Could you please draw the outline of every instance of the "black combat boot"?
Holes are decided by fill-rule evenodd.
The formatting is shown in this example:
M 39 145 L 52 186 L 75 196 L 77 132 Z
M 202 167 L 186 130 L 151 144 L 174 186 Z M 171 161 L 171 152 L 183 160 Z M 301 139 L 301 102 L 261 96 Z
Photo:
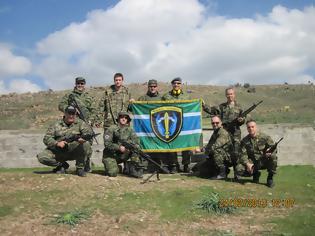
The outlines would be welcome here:
M 57 174 L 65 174 L 67 169 L 69 168 L 69 164 L 66 162 L 62 162 L 60 163 L 59 163 L 57 167 L 53 169 L 53 172 Z
M 83 168 L 78 168 L 76 171 L 78 176 L 82 177 L 86 177 L 87 175 Z
M 219 172 L 219 174 L 218 175 L 211 178 L 212 180 L 216 180 L 225 179 L 227 177 L 226 172 L 226 167 L 224 166 L 222 167 L 220 167 Z
M 169 172 L 170 174 L 174 174 L 177 173 L 177 169 L 176 165 L 173 165 L 169 166 Z
M 253 174 L 253 182 L 255 183 L 259 183 L 259 179 L 261 174 L 261 172 L 257 170 L 255 170 Z
M 130 169 L 130 171 L 129 175 L 136 178 L 142 178 L 143 176 L 143 168 L 134 163 L 131 163 L 130 166 L 129 171 Z
M 267 182 L 267 186 L 271 188 L 273 188 L 275 184 L 274 185 L 273 177 L 273 173 L 268 172 L 270 173 L 268 173 Z
M 87 159 L 85 163 L 84 170 L 86 172 L 87 172 L 91 173 L 92 171 L 90 163 L 90 159 Z
M 186 173 L 190 173 L 190 168 L 188 164 L 185 164 L 183 168 L 183 172 Z

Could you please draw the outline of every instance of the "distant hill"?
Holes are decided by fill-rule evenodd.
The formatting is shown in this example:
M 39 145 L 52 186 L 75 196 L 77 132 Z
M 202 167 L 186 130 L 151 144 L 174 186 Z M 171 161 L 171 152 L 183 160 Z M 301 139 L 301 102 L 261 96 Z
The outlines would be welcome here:
M 245 86 L 237 86 L 237 99 L 245 108 L 260 100 L 264 101 L 256 110 L 251 113 L 251 116 L 261 123 L 268 123 L 272 124 L 283 123 L 293 123 L 310 124 L 315 125 L 315 87 L 313 84 L 301 85 L 267 85 L 251 86 L 245 83 Z M 0 96 L 0 129 L 27 129 L 31 128 L 38 129 L 44 129 L 62 115 L 57 108 L 59 102 L 61 98 L 68 90 L 64 91 L 54 91 L 50 90 L 36 93 L 17 94 L 13 93 Z M 214 105 L 218 105 L 226 100 L 224 93 L 226 87 L 221 86 L 199 85 L 184 85 L 186 91 L 190 93 L 193 98 L 203 98 L 207 104 Z M 147 86 L 146 84 L 130 84 L 128 86 L 134 98 L 137 98 L 145 93 Z M 95 98 L 97 105 L 106 87 L 92 87 L 87 89 Z M 162 94 L 166 92 L 171 88 L 170 84 L 160 82 L 159 86 Z M 209 125 L 209 119 L 204 119 L 204 124 Z M 207 117 L 206 113 L 203 117 Z

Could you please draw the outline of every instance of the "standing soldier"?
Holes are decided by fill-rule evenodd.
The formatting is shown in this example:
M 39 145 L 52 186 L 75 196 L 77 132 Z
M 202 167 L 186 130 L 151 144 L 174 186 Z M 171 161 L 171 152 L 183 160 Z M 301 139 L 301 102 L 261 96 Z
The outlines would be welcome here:
M 241 142 L 241 152 L 240 156 L 239 163 L 236 168 L 237 170 L 237 174 L 243 176 L 253 175 L 253 183 L 259 183 L 259 179 L 261 174 L 259 170 L 263 169 L 267 169 L 268 173 L 267 182 L 268 187 L 274 187 L 273 175 L 276 174 L 277 162 L 276 149 L 274 153 L 270 151 L 270 150 L 274 143 L 270 136 L 258 131 L 256 122 L 254 120 L 250 120 L 246 122 L 248 134 Z
M 118 117 L 118 113 L 121 112 L 127 112 L 128 108 L 130 102 L 134 101 L 134 99 L 131 99 L 131 95 L 129 91 L 128 92 L 128 88 L 123 85 L 124 78 L 122 74 L 117 72 L 114 76 L 114 84 L 109 87 L 109 88 L 105 90 L 105 93 L 103 97 L 100 102 L 101 111 L 104 113 L 104 131 L 106 131 L 111 125 L 116 124 L 117 124 L 116 118 Z
M 127 112 L 119 112 L 117 120 L 117 125 L 113 125 L 106 129 L 104 133 L 104 146 L 103 157 L 102 161 L 104 165 L 105 170 L 105 174 L 115 178 L 119 172 L 119 168 L 118 164 L 123 163 L 124 167 L 123 173 L 137 178 L 141 178 L 143 174 L 143 167 L 140 160 L 139 156 L 124 147 L 121 143 L 123 141 L 130 142 L 135 145 L 139 147 L 139 139 L 136 135 L 133 129 L 129 126 L 131 119 Z
M 233 167 L 235 167 L 239 155 L 240 147 L 241 135 L 241 131 L 240 126 L 244 124 L 245 120 L 244 118 L 238 116 L 242 113 L 242 108 L 240 104 L 236 101 L 235 93 L 235 89 L 231 87 L 225 90 L 225 94 L 227 99 L 227 102 L 220 104 L 218 110 L 216 109 L 211 108 L 211 110 L 206 106 L 204 106 L 204 111 L 212 115 L 219 115 L 221 119 L 222 123 L 224 129 L 228 131 L 231 136 L 234 147 L 234 158 L 233 163 L 234 163 Z M 233 122 L 236 118 L 237 122 Z
M 61 112 L 64 112 L 67 106 L 72 105 L 74 98 L 80 109 L 82 113 L 83 114 L 81 114 L 90 125 L 93 126 L 99 127 L 100 120 L 99 119 L 97 110 L 94 102 L 94 98 L 91 96 L 89 94 L 85 89 L 86 82 L 85 78 L 81 77 L 77 77 L 76 79 L 75 77 L 75 85 L 74 90 L 64 95 L 60 102 L 58 107 Z M 91 172 L 91 168 L 90 161 L 92 155 L 92 151 L 90 156 L 86 159 L 85 167 L 84 168 L 86 172 Z
M 161 95 L 159 93 L 158 89 L 158 85 L 157 80 L 156 80 L 153 79 L 148 81 L 148 89 L 146 94 L 138 98 L 138 101 L 161 101 L 162 99 Z M 163 153 L 159 153 L 155 152 L 156 153 L 148 153 L 153 160 L 160 164 L 162 160 L 161 159 L 162 155 L 163 157 Z M 154 171 L 156 167 L 150 162 L 148 162 L 148 170 L 149 172 L 153 172 Z
M 187 100 L 191 99 L 189 95 L 182 90 L 182 79 L 178 77 L 174 78 L 171 82 L 172 86 L 172 90 L 168 92 L 162 96 L 162 100 Z M 171 173 L 175 173 L 176 169 L 179 170 L 179 164 L 177 158 L 177 153 L 169 153 L 169 157 L 167 157 L 169 160 L 169 168 Z M 182 154 L 182 163 L 184 167 L 183 171 L 188 173 L 189 172 L 190 172 L 189 166 L 191 157 L 191 151 L 183 151 Z
M 43 140 L 47 148 L 42 152 L 37 155 L 39 162 L 45 165 L 57 167 L 53 171 L 60 174 L 65 173 L 69 166 L 69 164 L 65 161 L 70 160 L 76 160 L 76 170 L 78 175 L 82 177 L 86 176 L 86 172 L 84 170 L 84 164 L 86 159 L 91 155 L 92 151 L 90 143 L 88 141 L 93 138 L 93 131 L 86 123 L 79 119 L 76 119 L 76 111 L 74 107 L 68 106 L 65 111 L 63 119 L 58 121 L 50 127 L 49 127 Z M 68 137 L 75 136 L 76 134 L 79 138 L 72 140 Z

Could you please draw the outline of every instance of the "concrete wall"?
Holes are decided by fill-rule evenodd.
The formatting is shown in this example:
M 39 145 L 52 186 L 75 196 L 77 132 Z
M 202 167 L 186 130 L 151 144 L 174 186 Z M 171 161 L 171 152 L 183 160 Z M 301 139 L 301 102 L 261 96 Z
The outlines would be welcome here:
M 279 165 L 310 164 L 315 166 L 315 131 L 313 127 L 309 126 L 301 126 L 289 124 L 281 124 L 277 125 L 260 125 L 260 129 L 271 136 L 274 140 L 278 140 L 281 136 L 285 138 L 279 145 L 278 149 Z M 12 168 L 35 167 L 41 167 L 42 165 L 37 161 L 36 154 L 45 148 L 45 147 L 42 141 L 45 131 L 33 130 L 0 130 L 0 167 Z M 98 136 L 99 145 L 94 144 L 92 162 L 96 165 L 101 165 L 101 161 L 103 146 L 103 138 Z M 204 142 L 206 143 L 211 135 L 212 131 L 204 131 Z M 247 133 L 244 126 L 243 129 L 243 134 Z M 96 130 L 96 132 L 102 132 L 101 128 L 100 130 Z

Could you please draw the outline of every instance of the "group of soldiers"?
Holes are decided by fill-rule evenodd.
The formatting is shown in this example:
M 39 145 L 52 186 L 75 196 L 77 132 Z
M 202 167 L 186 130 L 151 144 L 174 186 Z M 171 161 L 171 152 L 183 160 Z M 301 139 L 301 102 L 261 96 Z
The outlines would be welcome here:
M 47 148 L 37 155 L 39 162 L 45 165 L 56 167 L 52 171 L 60 174 L 65 173 L 69 167 L 68 160 L 76 160 L 76 172 L 78 176 L 86 176 L 87 172 L 91 172 L 91 162 L 93 138 L 97 136 L 91 127 L 100 127 L 103 122 L 104 151 L 102 161 L 104 165 L 105 175 L 114 177 L 121 173 L 137 178 L 141 178 L 145 169 L 150 172 L 157 169 L 150 161 L 146 167 L 143 161 L 136 153 L 122 145 L 122 141 L 131 142 L 140 149 L 139 139 L 130 125 L 131 120 L 130 111 L 130 104 L 135 101 L 128 89 L 124 84 L 124 76 L 117 72 L 114 76 L 114 84 L 105 90 L 104 95 L 97 107 L 93 98 L 85 89 L 86 81 L 83 77 L 76 78 L 74 90 L 63 97 L 59 104 L 59 110 L 64 112 L 64 117 L 49 127 L 43 141 Z M 200 148 L 194 152 L 204 152 L 207 158 L 190 169 L 192 151 L 182 151 L 182 165 L 179 165 L 177 152 L 161 153 L 147 153 L 156 162 L 167 167 L 170 173 L 175 173 L 181 171 L 215 179 L 226 179 L 232 166 L 234 173 L 234 178 L 237 182 L 241 176 L 253 176 L 253 182 L 258 183 L 261 169 L 268 169 L 267 187 L 274 187 L 273 176 L 276 172 L 277 164 L 277 158 L 273 140 L 267 135 L 259 131 L 255 120 L 247 120 L 239 115 L 243 111 L 241 106 L 236 100 L 234 87 L 226 88 L 225 94 L 227 101 L 217 106 L 209 106 L 202 102 L 203 110 L 211 115 L 211 123 L 214 131 L 207 145 L 203 149 L 201 140 Z M 171 81 L 172 89 L 163 95 L 159 93 L 157 80 L 148 80 L 148 88 L 146 94 L 138 98 L 137 101 L 147 101 L 188 100 L 192 97 L 182 89 L 182 78 L 177 77 Z M 241 131 L 240 126 L 246 123 L 248 134 L 245 138 L 241 139 Z

